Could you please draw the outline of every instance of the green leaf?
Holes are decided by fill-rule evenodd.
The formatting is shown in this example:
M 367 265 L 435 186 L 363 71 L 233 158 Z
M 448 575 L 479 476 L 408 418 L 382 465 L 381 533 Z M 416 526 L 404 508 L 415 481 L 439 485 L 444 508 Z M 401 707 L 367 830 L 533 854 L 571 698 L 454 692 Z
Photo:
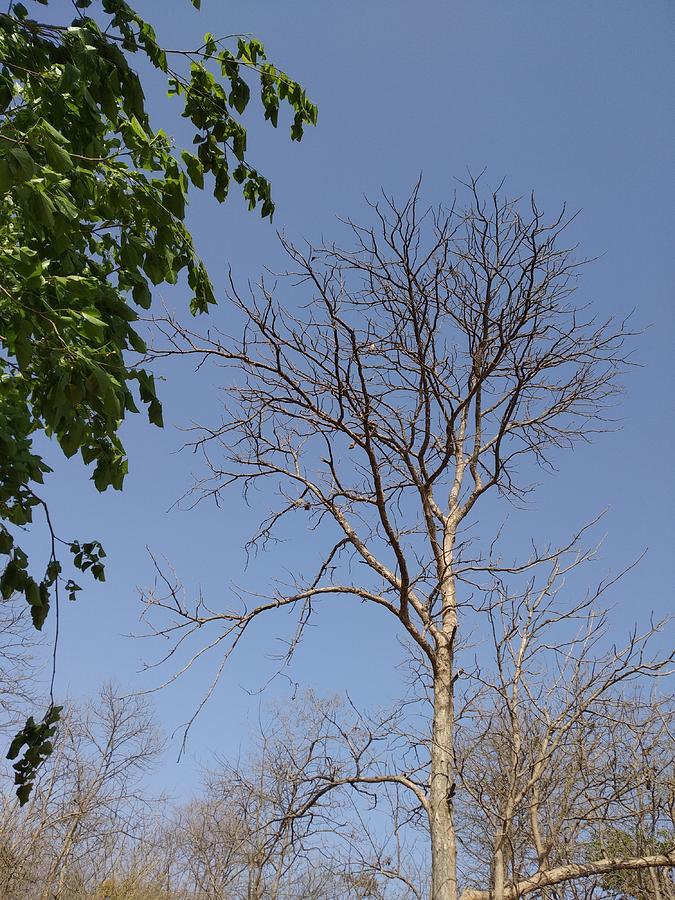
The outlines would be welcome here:
M 61 146 L 51 139 L 46 138 L 43 143 L 47 159 L 53 169 L 58 172 L 63 173 L 68 172 L 73 166 L 73 162 L 69 153 Z
M 166 265 L 165 261 L 154 248 L 147 252 L 143 265 L 143 269 L 146 274 L 154 285 L 158 285 L 164 281 L 167 273 Z
M 243 113 L 247 106 L 250 98 L 250 89 L 244 80 L 238 79 L 233 85 L 230 97 L 230 102 L 239 114 Z
M 147 145 L 150 141 L 149 137 L 135 115 L 132 115 L 129 121 L 132 131 L 141 142 Z
M 216 53 L 217 49 L 217 44 L 212 34 L 207 32 L 204 36 L 204 45 L 203 43 L 204 50 L 208 55 L 212 55 Z
M 96 326 L 100 328 L 106 328 L 106 323 L 97 316 L 94 312 L 87 310 L 83 310 L 79 313 L 85 320 Z
M 57 129 L 48 121 L 41 117 L 38 124 L 40 129 L 42 129 L 52 140 L 54 142 L 62 146 L 65 146 L 69 144 L 68 139 L 63 135 L 61 131 Z
M 73 428 L 59 436 L 59 444 L 67 458 L 71 457 L 80 449 L 84 435 L 84 427 L 83 423 L 78 422 Z
M 268 183 L 245 165 L 246 130 L 237 117 L 248 107 L 251 89 L 240 61 L 260 68 L 265 60 L 264 48 L 256 39 L 239 41 L 229 49 L 211 34 L 205 36 L 205 54 L 213 57 L 193 64 L 189 55 L 175 58 L 177 72 L 166 73 L 167 87 L 179 98 L 180 110 L 196 134 L 194 154 L 173 141 L 174 122 L 165 130 L 151 128 L 143 93 L 148 66 L 166 69 L 166 54 L 152 26 L 123 0 L 74 0 L 81 13 L 74 23 L 60 21 L 56 3 L 48 31 L 28 24 L 25 0 L 1 17 L 0 110 L 0 255 L 4 293 L 0 305 L 0 377 L 3 383 L 0 416 L 0 546 L 5 565 L 0 575 L 1 596 L 25 595 L 36 629 L 43 628 L 60 562 L 52 560 L 42 581 L 29 574 L 28 558 L 4 525 L 29 528 L 40 504 L 33 490 L 51 470 L 37 450 L 51 437 L 67 458 L 79 452 L 98 489 L 121 489 L 128 465 L 119 429 L 125 417 L 139 412 L 129 382 L 135 378 L 151 424 L 163 426 L 163 412 L 152 377 L 131 367 L 128 352 L 146 353 L 145 341 L 130 325 L 137 318 L 134 306 L 150 308 L 154 297 L 150 285 L 174 284 L 186 269 L 192 314 L 205 312 L 215 299 L 212 283 L 195 250 L 185 219 L 189 191 L 204 190 L 206 172 L 214 176 L 214 194 L 221 203 L 228 197 L 231 153 L 238 157 L 234 178 L 241 180 L 248 205 L 269 213 L 271 202 Z M 103 549 L 93 543 L 74 552 L 74 564 L 103 579 Z M 302 91 L 284 95 L 304 124 L 310 107 Z M 267 63 L 270 111 L 277 101 L 279 72 Z M 146 62 L 134 67 L 133 53 L 144 55 Z M 81 589 L 73 581 L 67 589 L 74 594 Z M 31 785 L 19 785 L 24 800 Z M 265 73 L 249 72 L 251 83 Z
M 26 747 L 23 757 L 17 762 L 13 764 L 15 775 L 15 783 L 18 787 L 16 792 L 20 805 L 24 805 L 29 798 L 39 767 L 53 752 L 53 745 L 51 740 L 56 733 L 63 707 L 52 704 L 38 726 L 32 715 L 27 719 L 23 729 L 13 738 L 6 757 L 11 760 L 16 759 L 24 746 Z
M 14 96 L 13 86 L 11 80 L 0 75 L 0 112 L 5 112 L 10 104 Z
M 74 602 L 77 598 L 76 594 L 82 590 L 81 586 L 71 579 L 69 579 L 65 585 L 65 589 L 67 592 L 69 601 Z
M 143 354 L 147 352 L 147 345 L 137 332 L 130 328 L 128 335 L 129 343 L 133 350 L 139 353 Z
M 181 157 L 185 163 L 188 175 L 193 185 L 202 190 L 204 186 L 204 167 L 200 160 L 195 156 L 186 151 L 181 151 Z
M 31 604 L 30 608 L 33 625 L 36 630 L 40 631 L 47 617 L 50 608 L 48 588 L 43 582 L 38 588 L 38 598 L 37 602 L 33 602 L 29 601 Z
M 152 400 L 149 405 L 148 410 L 148 418 L 150 422 L 158 427 L 163 428 L 163 414 L 162 407 L 158 400 Z
M 19 147 L 15 148 L 14 147 L 9 150 L 8 159 L 9 167 L 14 179 L 14 183 L 20 183 L 31 179 L 35 175 L 36 169 L 34 161 L 31 155 L 25 150 Z
M 13 539 L 11 535 L 4 527 L 0 527 L 0 553 L 5 554 L 9 554 L 13 547 L 14 543 Z
M 15 345 L 15 355 L 20 368 L 20 369 L 25 371 L 28 367 L 31 361 L 33 354 L 33 346 L 31 342 L 22 337 L 23 338 L 17 338 Z
M 61 192 L 56 192 L 53 196 L 53 202 L 56 209 L 63 215 L 70 220 L 74 220 L 80 217 L 79 211 L 66 195 Z
M 134 302 L 146 310 L 150 307 L 152 300 L 152 296 L 147 283 L 144 279 L 139 279 L 134 285 L 132 292 Z
M 32 579 L 26 582 L 25 591 L 26 601 L 32 606 L 40 605 L 41 601 L 38 584 Z
M 14 183 L 14 180 L 8 163 L 6 159 L 0 158 L 0 193 L 7 193 Z
M 30 192 L 29 207 L 36 221 L 48 228 L 53 228 L 54 224 L 54 214 L 55 208 L 53 203 L 40 188 L 35 188 Z

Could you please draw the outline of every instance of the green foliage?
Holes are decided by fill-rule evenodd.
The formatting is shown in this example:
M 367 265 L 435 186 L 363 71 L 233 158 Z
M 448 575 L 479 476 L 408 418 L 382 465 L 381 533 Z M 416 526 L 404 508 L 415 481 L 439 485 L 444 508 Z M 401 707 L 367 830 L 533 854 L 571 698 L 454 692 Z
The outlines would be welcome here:
M 614 827 L 607 827 L 596 833 L 587 848 L 588 860 L 596 860 L 604 858 L 626 858 L 656 855 L 673 851 L 675 844 L 675 835 L 671 832 L 661 829 L 654 836 L 640 832 L 636 834 Z M 606 874 L 601 877 L 601 888 L 611 896 L 628 900 L 654 900 L 654 886 L 647 870 L 625 870 Z M 657 878 L 669 877 L 667 873 L 657 871 Z
M 51 739 L 56 733 L 57 727 L 63 707 L 59 706 L 51 706 L 41 723 L 37 725 L 31 716 L 21 732 L 16 735 L 11 744 L 7 756 L 10 760 L 16 759 L 23 747 L 27 747 L 23 757 L 14 765 L 15 775 L 16 792 L 21 805 L 25 804 L 29 797 L 33 784 L 35 773 L 42 762 L 51 754 L 53 749 Z
M 316 109 L 299 85 L 267 61 L 263 46 L 255 39 L 228 47 L 208 33 L 198 50 L 167 53 L 158 43 L 154 29 L 123 0 L 75 0 L 79 16 L 69 25 L 41 23 L 16 1 L 0 19 L 0 479 L 0 553 L 8 557 L 0 582 L 2 596 L 23 592 L 38 630 L 47 618 L 51 593 L 61 574 L 53 529 L 50 564 L 41 579 L 30 576 L 27 553 L 18 546 L 12 529 L 29 527 L 36 507 L 45 505 L 35 490 L 50 470 L 32 444 L 39 432 L 56 440 L 67 458 L 79 453 L 99 491 L 122 488 L 128 465 L 119 430 L 126 415 L 145 407 L 150 423 L 162 426 L 162 410 L 152 374 L 130 362 L 130 354 L 143 354 L 146 346 L 136 328 L 137 311 L 151 306 L 153 285 L 174 284 L 183 273 L 191 291 L 191 313 L 204 313 L 215 300 L 212 284 L 184 221 L 190 185 L 200 190 L 208 184 L 219 203 L 226 199 L 231 179 L 240 184 L 249 207 L 270 218 L 274 210 L 269 183 L 246 159 L 246 130 L 241 119 L 252 93 L 246 75 L 258 81 L 265 117 L 276 126 L 281 101 L 292 109 L 291 140 L 301 140 L 304 125 L 316 123 Z M 129 59 L 140 53 L 166 78 L 168 91 L 182 99 L 182 114 L 194 128 L 193 152 L 176 147 L 165 131 L 153 127 L 146 109 L 142 84 Z M 74 566 L 102 581 L 104 574 L 100 544 L 72 544 Z M 71 579 L 65 586 L 72 600 L 81 588 Z M 32 0 L 43 8 L 49 0 Z

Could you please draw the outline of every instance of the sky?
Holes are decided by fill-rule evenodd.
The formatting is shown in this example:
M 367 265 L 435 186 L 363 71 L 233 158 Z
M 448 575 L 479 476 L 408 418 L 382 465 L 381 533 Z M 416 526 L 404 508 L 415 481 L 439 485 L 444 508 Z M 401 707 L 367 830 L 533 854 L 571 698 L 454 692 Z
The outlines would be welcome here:
M 207 195 L 192 198 L 189 225 L 217 286 L 222 286 L 229 266 L 241 282 L 281 263 L 275 229 L 296 240 L 338 239 L 345 234 L 339 217 L 369 221 L 365 198 L 384 190 L 403 198 L 422 173 L 424 197 L 431 203 L 451 200 L 459 179 L 484 170 L 486 187 L 505 179 L 505 192 L 519 197 L 535 190 L 540 206 L 551 215 L 563 205 L 580 212 L 569 232 L 581 255 L 596 258 L 583 272 L 578 300 L 591 303 L 600 316 L 634 314 L 636 366 L 625 376 L 620 429 L 558 457 L 556 475 L 544 478 L 528 512 L 510 519 L 516 538 L 562 537 L 607 507 L 598 535 L 606 534 L 599 564 L 603 571 L 618 571 L 646 549 L 644 561 L 624 579 L 614 595 L 617 633 L 654 610 L 658 617 L 672 608 L 673 568 L 673 291 L 672 254 L 675 193 L 673 180 L 675 60 L 672 50 L 675 8 L 671 0 L 570 0 L 555 3 L 536 0 L 385 0 L 332 3 L 203 0 L 200 14 L 185 0 L 143 0 L 135 5 L 155 26 L 162 45 L 177 48 L 197 47 L 205 30 L 215 34 L 249 33 L 263 40 L 271 60 L 301 82 L 319 108 L 319 122 L 299 146 L 252 114 L 249 121 L 250 157 L 271 180 L 277 208 L 273 225 L 247 212 L 235 189 L 224 208 Z M 198 459 L 180 450 L 185 438 L 180 427 L 217 418 L 219 372 L 195 373 L 178 363 L 162 367 L 166 429 L 157 430 L 138 417 L 123 427 L 131 466 L 123 493 L 98 495 L 78 462 L 58 463 L 46 491 L 61 534 L 101 539 L 109 555 L 106 585 L 86 587 L 78 601 L 62 608 L 57 690 L 61 696 L 84 697 L 110 677 L 126 689 L 150 688 L 161 680 L 160 673 L 139 671 L 159 648 L 126 635 L 138 630 L 139 588 L 153 581 L 149 550 L 169 561 L 187 587 L 213 598 L 226 597 L 233 584 L 263 584 L 283 561 L 290 570 L 307 555 L 302 533 L 295 534 L 279 555 L 257 558 L 246 571 L 243 546 L 257 518 L 235 491 L 220 510 L 206 504 L 187 511 L 174 504 L 200 472 Z M 348 694 L 364 705 L 378 705 L 397 695 L 403 675 L 394 667 L 400 655 L 394 631 L 379 613 L 354 604 L 345 610 L 324 609 L 298 652 L 290 677 L 322 694 Z M 278 619 L 259 627 L 227 666 L 221 684 L 192 731 L 186 758 L 177 764 L 179 737 L 169 743 L 159 779 L 168 792 L 180 795 L 196 780 L 197 763 L 215 752 L 236 752 L 263 702 L 293 690 L 284 678 L 259 694 L 274 666 Z M 212 668 L 203 665 L 154 699 L 167 735 L 190 716 L 208 683 Z M 177 105 L 150 80 L 147 99 L 154 124 L 189 142 Z M 182 309 L 187 297 L 179 290 L 158 292 L 158 302 Z M 226 328 L 231 315 L 225 302 L 211 313 L 212 322 Z M 70 4 L 57 0 L 52 15 L 69 15 Z

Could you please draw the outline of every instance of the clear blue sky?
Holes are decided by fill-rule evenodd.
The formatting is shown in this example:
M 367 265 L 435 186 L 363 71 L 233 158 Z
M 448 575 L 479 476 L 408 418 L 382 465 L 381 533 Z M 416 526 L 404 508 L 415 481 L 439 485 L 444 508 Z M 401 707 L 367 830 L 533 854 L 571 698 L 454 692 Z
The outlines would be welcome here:
M 344 1 L 340 3 L 204 0 L 199 14 L 184 0 L 144 0 L 136 5 L 156 26 L 161 42 L 171 47 L 197 47 L 203 33 L 251 32 L 263 40 L 272 59 L 301 81 L 319 107 L 319 124 L 298 147 L 267 126 L 251 123 L 252 159 L 272 180 L 277 209 L 274 225 L 294 238 L 340 237 L 338 216 L 367 217 L 363 196 L 385 188 L 402 196 L 423 171 L 425 196 L 433 203 L 450 197 L 457 177 L 486 168 L 489 185 L 506 177 L 506 191 L 518 195 L 534 189 L 544 209 L 553 213 L 564 202 L 583 211 L 571 228 L 583 254 L 600 257 L 584 273 L 578 300 L 591 300 L 601 316 L 636 310 L 635 324 L 648 330 L 636 342 L 636 360 L 644 365 L 627 376 L 622 430 L 559 457 L 559 474 L 545 481 L 529 513 L 514 520 L 521 538 L 562 535 L 610 505 L 602 530 L 607 532 L 601 567 L 619 569 L 646 547 L 649 555 L 618 589 L 617 629 L 652 609 L 662 614 L 671 608 L 673 580 L 673 247 L 675 211 L 673 176 L 675 69 L 673 0 L 508 0 Z M 76 605 L 64 608 L 58 688 L 82 696 L 111 676 L 125 686 L 151 686 L 152 679 L 136 675 L 141 658 L 157 649 L 122 636 L 136 629 L 139 587 L 153 578 L 145 546 L 168 558 L 189 587 L 200 585 L 208 597 L 222 596 L 231 583 L 264 583 L 280 559 L 259 559 L 253 572 L 244 573 L 242 548 L 254 518 L 234 492 L 225 510 L 167 511 L 188 484 L 197 460 L 177 452 L 183 440 L 176 426 L 215 416 L 217 371 L 197 381 L 185 367 L 174 366 L 162 388 L 167 426 L 163 433 L 139 420 L 125 428 L 132 468 L 123 495 L 97 495 L 76 462 L 60 466 L 48 489 L 61 534 L 99 537 L 109 553 L 107 584 L 84 591 Z M 375 703 L 396 693 L 398 648 L 388 628 L 369 644 L 356 640 L 351 615 L 381 631 L 382 617 L 355 605 L 346 614 L 324 611 L 297 657 L 292 676 L 324 693 L 350 691 L 359 701 Z M 196 242 L 219 285 L 229 264 L 241 280 L 280 260 L 273 227 L 247 213 L 235 192 L 224 209 L 207 197 L 195 198 L 190 211 Z M 189 750 L 196 756 L 236 748 L 259 701 L 245 692 L 262 686 L 271 664 L 264 654 L 275 649 L 272 619 L 233 658 L 219 690 L 192 733 Z M 206 667 L 157 698 L 161 720 L 169 731 L 190 715 L 210 672 Z M 177 103 L 150 94 L 150 107 L 167 130 L 182 135 Z M 178 793 L 193 780 L 191 759 L 176 767 L 172 755 L 164 769 L 161 782 Z M 304 556 L 300 533 L 282 552 L 289 567 Z M 225 305 L 211 313 L 215 322 L 228 322 Z M 169 305 L 179 306 L 184 298 L 177 292 L 164 294 Z M 53 12 L 71 7 L 59 0 Z

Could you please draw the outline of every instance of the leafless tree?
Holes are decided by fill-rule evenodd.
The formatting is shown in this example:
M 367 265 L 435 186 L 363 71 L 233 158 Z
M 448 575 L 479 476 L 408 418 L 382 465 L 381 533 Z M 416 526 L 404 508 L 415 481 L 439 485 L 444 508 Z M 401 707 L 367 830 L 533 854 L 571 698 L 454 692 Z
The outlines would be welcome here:
M 329 900 L 407 900 L 421 896 L 414 888 L 415 874 L 401 840 L 393 841 L 389 816 L 383 834 L 354 834 L 352 797 L 338 795 L 358 757 L 363 757 L 366 734 L 359 720 L 349 722 L 336 701 L 320 701 L 310 694 L 299 698 L 293 709 L 270 710 L 246 754 L 239 761 L 216 759 L 204 776 L 201 791 L 184 805 L 151 798 L 144 777 L 157 751 L 157 734 L 146 703 L 137 698 L 120 698 L 108 687 L 100 698 L 84 706 L 70 704 L 53 752 L 26 807 L 20 808 L 8 782 L 0 800 L 0 896 L 5 900 Z M 344 736 L 361 748 L 356 755 L 345 753 Z M 392 816 L 399 814 L 398 803 L 392 803 Z
M 456 796 L 460 782 L 458 748 L 464 748 L 457 698 L 489 688 L 496 698 L 493 760 L 511 774 L 486 819 L 493 834 L 481 891 L 466 884 L 465 900 L 514 898 L 593 873 L 672 865 L 675 852 L 557 865 L 554 848 L 534 834 L 543 808 L 532 794 L 552 758 L 567 744 L 620 686 L 665 672 L 664 663 L 647 652 L 648 634 L 634 636 L 625 649 L 581 655 L 587 667 L 573 668 L 578 645 L 565 625 L 586 616 L 592 646 L 600 650 L 594 609 L 607 584 L 582 601 L 560 599 L 557 591 L 562 575 L 585 558 L 582 532 L 561 548 L 544 543 L 519 562 L 501 558 L 498 527 L 487 528 L 495 507 L 484 499 L 495 494 L 519 505 L 531 490 L 531 462 L 546 468 L 560 451 L 606 427 L 607 410 L 618 393 L 617 376 L 626 362 L 626 322 L 602 321 L 573 301 L 579 264 L 564 243 L 565 212 L 548 222 L 536 204 L 504 200 L 499 191 L 484 198 L 473 180 L 468 208 L 422 212 L 417 189 L 401 207 L 388 198 L 374 208 L 375 228 L 352 225 L 354 249 L 284 245 L 292 264 L 282 286 L 295 297 L 293 307 L 278 301 L 279 288 L 267 279 L 243 295 L 231 279 L 231 298 L 244 323 L 238 339 L 213 330 L 202 336 L 169 316 L 157 323 L 165 339 L 156 356 L 191 356 L 200 366 L 210 359 L 227 370 L 226 399 L 220 424 L 198 430 L 193 447 L 202 451 L 209 467 L 194 496 L 219 498 L 226 489 L 263 487 L 279 501 L 262 523 L 250 546 L 261 549 L 292 520 L 325 536 L 325 554 L 313 571 L 271 586 L 268 595 L 245 597 L 236 608 L 210 607 L 202 596 L 193 604 L 172 577 L 160 571 L 162 587 L 145 594 L 146 616 L 155 632 L 171 639 L 165 659 L 175 661 L 198 635 L 210 634 L 183 666 L 212 649 L 220 652 L 218 671 L 258 617 L 294 607 L 299 625 L 289 648 L 290 657 L 320 599 L 354 597 L 377 606 L 397 621 L 430 677 L 431 702 L 427 771 L 407 768 L 377 772 L 378 784 L 407 788 L 427 819 L 431 842 L 431 898 L 455 900 L 459 892 Z M 542 775 L 521 773 L 522 724 L 514 708 L 525 674 L 508 631 L 496 643 L 497 674 L 489 680 L 482 663 L 473 675 L 464 662 L 461 642 L 473 631 L 483 635 L 513 602 L 515 621 L 544 609 L 561 627 L 560 651 L 578 682 L 550 711 L 551 721 L 536 707 L 540 689 L 532 687 L 532 723 Z M 525 797 L 531 805 L 536 855 L 516 859 L 509 843 Z M 372 784 L 372 773 L 351 772 L 351 785 Z M 525 657 L 533 638 L 518 625 Z M 554 676 L 540 669 L 540 683 Z M 480 541 L 471 527 L 480 522 Z
M 141 778 L 159 752 L 158 738 L 146 702 L 137 698 L 120 698 L 109 685 L 97 700 L 81 709 L 74 705 L 61 725 L 53 753 L 44 769 L 27 805 L 21 810 L 13 794 L 2 797 L 2 848 L 12 861 L 3 871 L 2 897 L 41 900 L 72 900 L 91 896 L 91 891 L 114 870 L 119 859 L 125 855 L 128 841 L 141 826 L 146 797 L 141 788 Z
M 221 759 L 206 773 L 201 795 L 177 812 L 172 828 L 178 848 L 173 867 L 184 876 L 176 881 L 205 900 L 295 900 L 302 898 L 371 898 L 419 897 L 409 876 L 410 863 L 401 844 L 391 840 L 391 833 L 377 836 L 370 831 L 367 845 L 353 831 L 350 799 L 336 790 L 349 784 L 358 752 L 345 752 L 345 748 L 363 744 L 367 735 L 359 721 L 348 721 L 338 701 L 320 701 L 310 693 L 298 698 L 290 709 L 272 708 L 261 722 L 251 752 L 237 762 Z M 387 883 L 386 895 L 380 888 L 380 880 Z
M 673 731 L 675 724 L 675 702 L 643 677 L 650 671 L 662 672 L 661 663 L 645 656 L 645 635 L 633 634 L 624 647 L 603 647 L 606 623 L 596 611 L 593 594 L 573 607 L 561 606 L 558 597 L 564 570 L 558 563 L 556 572 L 537 585 L 530 581 L 521 595 L 506 594 L 502 588 L 485 603 L 492 629 L 494 666 L 475 665 L 472 681 L 479 686 L 462 707 L 455 750 L 458 774 L 458 817 L 462 824 L 466 884 L 494 884 L 493 893 L 509 898 L 536 892 L 545 897 L 591 893 L 604 882 L 595 876 L 609 872 L 641 872 L 655 887 L 640 896 L 672 897 L 671 874 L 649 866 L 649 859 L 664 867 L 673 861 L 674 828 Z M 492 892 L 467 887 L 465 900 L 486 900 Z M 571 879 L 584 881 L 567 889 Z
M 33 656 L 35 645 L 34 630 L 31 626 L 28 608 L 22 598 L 12 597 L 6 600 L 0 599 L 0 733 L 9 734 L 19 723 L 24 715 L 28 702 L 34 698 L 35 690 L 36 661 Z

